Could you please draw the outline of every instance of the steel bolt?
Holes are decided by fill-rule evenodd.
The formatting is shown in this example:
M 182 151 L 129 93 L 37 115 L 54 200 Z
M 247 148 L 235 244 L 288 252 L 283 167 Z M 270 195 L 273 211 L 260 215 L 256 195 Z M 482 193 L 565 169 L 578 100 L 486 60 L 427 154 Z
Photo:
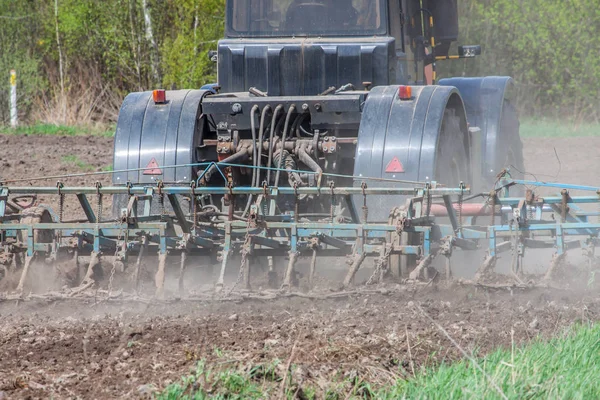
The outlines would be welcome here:
M 320 103 L 316 103 L 314 106 L 315 110 L 317 111 L 321 111 L 322 109 L 322 105 Z
M 239 103 L 234 103 L 231 108 L 233 113 L 236 114 L 238 114 L 242 112 L 242 105 Z
M 304 103 L 301 108 L 302 108 L 302 110 L 306 112 L 307 111 L 309 110 L 309 105 L 306 103 Z

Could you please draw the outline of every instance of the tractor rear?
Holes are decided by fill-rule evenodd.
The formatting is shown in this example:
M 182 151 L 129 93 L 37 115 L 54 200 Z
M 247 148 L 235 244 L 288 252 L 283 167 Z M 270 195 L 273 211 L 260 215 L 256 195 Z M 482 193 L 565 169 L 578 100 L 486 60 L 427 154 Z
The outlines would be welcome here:
M 474 250 L 488 239 L 488 256 L 479 278 L 487 276 L 499 250 L 512 249 L 520 261 L 529 231 L 525 216 L 535 211 L 538 221 L 553 206 L 566 210 L 571 199 L 538 200 L 531 193 L 522 201 L 502 196 L 519 186 L 523 162 L 518 120 L 512 98 L 512 79 L 503 77 L 437 79 L 437 63 L 445 59 L 472 58 L 481 52 L 479 46 L 459 46 L 457 54 L 451 54 L 451 46 L 458 38 L 457 0 L 353 0 L 228 0 L 226 16 L 226 35 L 211 58 L 217 62 L 218 83 L 191 90 L 159 90 L 129 94 L 123 102 L 116 130 L 112 187 L 76 188 L 28 188 L 0 184 L 0 216 L 5 265 L 25 265 L 20 281 L 24 281 L 28 266 L 41 256 L 52 260 L 67 252 L 82 270 L 78 294 L 98 283 L 98 271 L 104 262 L 121 271 L 130 270 L 137 287 L 146 258 L 158 253 L 155 278 L 157 294 L 163 297 L 166 269 L 174 258 L 179 266 L 179 292 L 183 294 L 187 264 L 220 265 L 218 269 L 205 268 L 220 293 L 227 285 L 227 273 L 238 254 L 241 264 L 228 294 L 241 286 L 248 288 L 259 275 L 252 266 L 267 264 L 267 285 L 290 291 L 304 279 L 308 291 L 314 289 L 318 270 L 334 268 L 336 262 L 317 268 L 317 258 L 348 256 L 350 263 L 341 285 L 351 288 L 366 257 L 375 258 L 367 283 L 379 283 L 386 277 L 414 282 L 439 275 L 431 267 L 436 256 L 446 256 L 446 277 L 453 277 L 449 261 L 453 249 Z M 73 223 L 63 221 L 61 205 L 57 218 L 33 220 L 20 210 L 5 211 L 9 196 L 39 194 L 76 195 L 88 221 Z M 553 240 L 564 234 L 595 235 L 598 227 L 587 227 L 587 231 L 553 228 L 546 232 Z M 508 220 L 522 236 L 497 244 Z M 103 218 L 103 196 L 113 196 L 112 218 Z M 304 256 L 310 260 L 304 275 L 298 273 L 297 261 Z M 477 216 L 492 215 L 490 226 L 476 226 Z M 486 200 L 473 205 L 470 199 Z

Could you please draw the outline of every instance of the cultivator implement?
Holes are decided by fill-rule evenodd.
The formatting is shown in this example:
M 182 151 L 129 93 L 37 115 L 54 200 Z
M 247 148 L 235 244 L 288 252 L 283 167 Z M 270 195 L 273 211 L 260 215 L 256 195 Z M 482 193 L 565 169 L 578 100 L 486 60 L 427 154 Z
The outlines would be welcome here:
M 273 293 L 316 292 L 318 277 L 336 270 L 336 259 L 347 257 L 349 267 L 338 276 L 339 282 L 326 290 L 347 290 L 354 286 L 378 284 L 389 279 L 408 284 L 454 281 L 452 255 L 485 250 L 484 261 L 474 276 L 458 281 L 479 285 L 515 287 L 549 285 L 562 275 L 567 251 L 582 248 L 591 271 L 594 266 L 594 252 L 600 230 L 600 223 L 589 220 L 599 212 L 583 211 L 584 204 L 600 204 L 599 188 L 500 179 L 483 203 L 465 202 L 475 198 L 465 186 L 447 188 L 431 183 L 416 188 L 370 187 L 365 179 L 350 187 L 212 187 L 168 185 L 161 182 L 151 186 L 130 184 L 118 187 L 66 187 L 60 183 L 54 187 L 0 187 L 0 263 L 5 281 L 12 273 L 14 286 L 2 285 L 6 295 L 22 297 L 30 293 L 28 282 L 43 269 L 53 270 L 56 264 L 70 264 L 68 297 L 107 285 L 109 293 L 123 276 L 128 276 L 132 292 L 138 291 L 150 265 L 154 270 L 155 296 L 159 298 L 174 296 L 183 298 L 211 285 L 211 297 L 265 290 L 267 285 Z M 535 276 L 527 272 L 526 249 L 554 249 L 551 264 L 543 274 Z M 206 194 L 221 194 L 230 205 L 252 199 L 247 215 L 220 212 L 201 203 Z M 330 214 L 313 216 L 297 212 L 298 199 L 307 196 L 326 198 L 332 203 Z M 396 198 L 399 206 L 391 210 L 387 221 L 369 221 L 369 198 Z M 528 189 L 525 197 L 509 197 L 510 190 L 519 185 L 530 187 L 554 187 L 561 190 L 559 195 L 540 197 Z M 103 202 L 109 196 L 127 198 L 125 205 L 114 219 L 103 217 Z M 76 197 L 84 220 L 67 221 L 63 215 L 64 202 Z M 214 281 L 209 285 L 187 277 L 189 266 L 204 270 Z M 58 196 L 58 213 L 36 202 L 36 196 Z M 509 273 L 498 274 L 495 267 L 501 255 L 509 252 Z M 165 292 L 165 280 L 171 269 L 178 269 L 176 289 Z M 362 211 L 338 206 L 353 204 L 352 198 L 362 200 Z M 593 191 L 591 196 L 569 196 L 569 189 Z M 356 276 L 360 269 L 369 272 L 359 281 Z M 308 268 L 296 267 L 301 260 L 308 260 Z M 230 271 L 234 272 L 235 280 L 227 281 Z M 266 261 L 266 271 L 256 270 Z M 290 207 L 288 211 L 281 210 L 282 203 Z

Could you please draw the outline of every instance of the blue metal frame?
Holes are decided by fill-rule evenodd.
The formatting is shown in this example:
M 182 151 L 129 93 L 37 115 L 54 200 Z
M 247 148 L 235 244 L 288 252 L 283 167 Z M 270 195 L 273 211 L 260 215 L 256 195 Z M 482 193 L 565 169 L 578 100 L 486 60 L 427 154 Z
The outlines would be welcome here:
M 60 187 L 62 195 L 76 195 L 88 222 L 59 222 L 27 224 L 3 219 L 6 215 L 6 205 L 11 195 L 34 194 L 58 194 L 58 187 L 0 187 L 0 252 L 9 239 L 18 240 L 18 232 L 25 232 L 27 256 L 33 256 L 37 253 L 48 254 L 73 247 L 64 243 L 35 243 L 35 231 L 45 230 L 60 234 L 54 238 L 77 238 L 78 254 L 114 254 L 116 249 L 120 249 L 120 260 L 126 260 L 129 253 L 137 253 L 146 237 L 151 252 L 153 247 L 160 255 L 197 254 L 209 254 L 220 251 L 222 275 L 235 251 L 244 245 L 245 238 L 250 237 L 248 244 L 250 253 L 258 256 L 295 254 L 311 251 L 315 238 L 319 238 L 319 256 L 347 254 L 352 252 L 356 269 L 367 255 L 376 257 L 382 255 L 382 247 L 395 242 L 389 239 L 402 231 L 417 233 L 423 238 L 420 245 L 395 244 L 390 247 L 393 254 L 415 255 L 422 260 L 435 253 L 445 239 L 451 237 L 451 246 L 471 250 L 487 242 L 488 255 L 494 257 L 506 250 L 518 251 L 521 257 L 527 247 L 554 247 L 557 255 L 562 255 L 572 248 L 581 246 L 591 257 L 600 234 L 600 222 L 590 222 L 588 217 L 599 213 L 589 213 L 579 209 L 578 204 L 600 203 L 600 196 L 571 196 L 564 190 L 560 196 L 518 198 L 514 197 L 496 198 L 494 203 L 503 209 L 500 224 L 488 226 L 468 224 L 458 220 L 452 199 L 469 192 L 465 187 L 453 188 L 425 187 L 427 188 L 359 187 L 323 188 L 308 187 L 294 188 L 285 187 L 271 188 L 240 187 L 236 188 L 164 186 L 130 186 L 124 187 Z M 404 220 L 390 223 L 345 223 L 314 221 L 296 221 L 294 214 L 275 215 L 272 202 L 281 195 L 315 194 L 332 195 L 412 195 Z M 247 221 L 235 220 L 223 220 L 196 224 L 180 205 L 177 195 L 189 194 L 256 194 L 260 204 L 255 204 L 253 217 Z M 86 197 L 87 195 L 128 194 L 132 200 L 128 214 L 121 221 L 99 222 Z M 502 180 L 497 187 L 498 191 L 520 184 L 530 186 L 564 188 L 599 192 L 599 188 L 585 186 L 525 181 Z M 449 223 L 435 223 L 422 204 L 427 193 L 446 206 Z M 175 215 L 151 215 L 150 201 L 158 193 L 168 196 Z M 144 210 L 139 216 L 136 211 L 138 201 L 142 201 Z M 560 218 L 545 218 L 549 213 L 561 214 Z M 179 226 L 182 234 L 177 234 L 174 226 Z

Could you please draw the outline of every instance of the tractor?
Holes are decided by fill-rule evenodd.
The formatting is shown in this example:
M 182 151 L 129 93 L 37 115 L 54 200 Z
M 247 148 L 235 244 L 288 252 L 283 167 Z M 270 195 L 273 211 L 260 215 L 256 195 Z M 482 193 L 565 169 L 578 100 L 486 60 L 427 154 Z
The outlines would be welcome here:
M 457 0 L 227 0 L 226 5 L 225 37 L 218 42 L 218 49 L 208 55 L 217 63 L 217 83 L 191 90 L 158 90 L 128 94 L 120 110 L 115 139 L 114 168 L 114 185 L 161 183 L 215 187 L 348 187 L 364 185 L 365 177 L 377 181 L 377 186 L 410 187 L 419 182 L 433 182 L 453 188 L 466 181 L 475 191 L 490 190 L 499 173 L 510 167 L 515 175 L 524 170 L 518 118 L 513 98 L 513 80 L 509 77 L 469 77 L 437 79 L 438 61 L 475 57 L 481 53 L 481 46 L 458 46 L 455 54 L 450 54 L 459 34 Z M 326 196 L 302 195 L 298 201 L 282 195 L 263 213 L 295 212 L 298 218 L 313 220 L 330 216 L 337 221 L 358 221 L 363 207 L 368 207 L 370 221 L 388 221 L 390 210 L 404 202 L 403 196 L 371 196 L 363 203 L 361 196 Z M 252 214 L 253 194 L 235 200 L 223 193 L 206 195 L 196 201 L 203 212 L 245 220 Z M 113 212 L 118 215 L 124 210 L 126 196 L 114 202 Z M 228 166 L 223 172 L 210 162 Z

